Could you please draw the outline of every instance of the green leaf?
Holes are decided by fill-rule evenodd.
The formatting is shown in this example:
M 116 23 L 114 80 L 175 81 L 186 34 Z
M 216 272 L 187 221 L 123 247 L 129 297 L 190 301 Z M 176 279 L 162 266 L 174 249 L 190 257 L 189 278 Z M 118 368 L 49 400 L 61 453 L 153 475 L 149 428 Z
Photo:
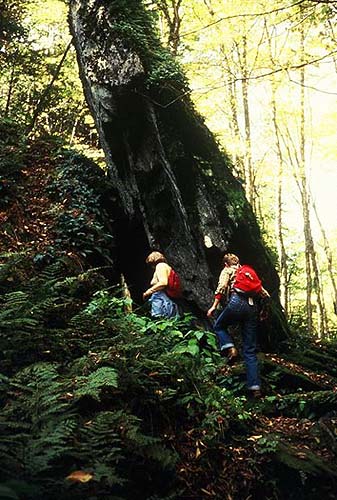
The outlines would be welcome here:
M 215 335 L 211 333 L 207 333 L 207 342 L 210 346 L 216 350 L 217 348 L 217 343 Z
M 0 498 L 3 499 L 8 499 L 19 500 L 19 498 L 17 494 L 10 488 L 6 486 L 0 484 Z
M 187 351 L 191 353 L 194 356 L 198 354 L 199 354 L 199 347 L 196 341 L 194 340 L 190 340 L 187 347 Z

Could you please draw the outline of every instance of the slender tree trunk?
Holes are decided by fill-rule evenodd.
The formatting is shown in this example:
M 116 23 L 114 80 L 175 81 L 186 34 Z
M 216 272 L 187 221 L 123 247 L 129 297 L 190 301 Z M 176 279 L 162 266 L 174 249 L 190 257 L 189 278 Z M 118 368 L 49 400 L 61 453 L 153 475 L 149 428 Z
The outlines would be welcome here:
M 179 10 L 182 2 L 182 0 L 171 0 L 171 6 L 169 6 L 167 0 L 159 0 L 158 5 L 159 10 L 163 13 L 164 18 L 167 24 L 169 32 L 168 39 L 168 45 L 170 48 L 173 55 L 176 55 L 177 53 L 180 42 L 180 34 L 181 18 Z
M 77 126 L 82 116 L 83 112 L 83 107 L 82 107 L 77 114 L 74 121 L 72 129 L 71 136 L 69 142 L 70 147 L 73 144 L 76 133 Z
M 280 297 L 286 316 L 288 316 L 289 310 L 289 292 L 288 288 L 289 282 L 287 257 L 283 233 L 284 226 L 283 221 L 283 167 L 284 161 L 282 149 L 277 116 L 276 93 L 276 83 L 275 76 L 274 74 L 271 84 L 271 105 L 272 121 L 274 130 L 277 161 L 276 186 L 276 211 L 277 215 L 276 220 L 276 228 L 278 255 L 280 274 Z M 270 58 L 274 65 L 274 60 L 270 34 L 268 34 L 268 39 Z
M 54 74 L 49 83 L 42 93 L 40 98 L 37 104 L 30 123 L 27 129 L 26 133 L 29 134 L 33 131 L 38 117 L 43 110 L 45 104 L 48 96 L 50 92 L 60 73 L 61 69 L 69 51 L 73 41 L 70 41 L 64 52 L 64 53 L 56 69 Z
M 254 177 L 252 163 L 251 140 L 250 115 L 249 100 L 249 91 L 247 63 L 247 42 L 246 37 L 243 37 L 243 46 L 241 63 L 242 79 L 241 92 L 242 90 L 242 99 L 244 122 L 245 153 L 245 169 L 246 191 L 247 198 L 251 205 L 256 214 L 256 208 L 254 186 Z
M 337 315 L 337 286 L 334 274 L 333 256 L 327 236 L 323 225 L 318 214 L 317 208 L 315 203 L 313 203 L 314 210 L 322 235 L 325 253 L 327 259 L 328 269 L 333 291 L 333 298 L 334 310 Z M 328 322 L 327 325 L 328 328 Z
M 224 67 L 224 74 L 223 78 L 226 79 L 226 74 L 231 76 L 229 83 L 226 87 L 228 90 L 228 95 L 230 114 L 231 119 L 229 125 L 231 132 L 234 144 L 236 143 L 240 144 L 242 141 L 242 135 L 240 131 L 239 121 L 238 117 L 237 94 L 237 85 L 236 80 L 232 78 L 232 74 L 230 62 L 228 57 L 226 48 L 223 46 L 221 46 L 221 52 L 223 57 Z M 245 181 L 245 174 L 244 159 L 241 154 L 236 151 L 232 153 L 236 172 L 236 176 Z
M 284 226 L 283 221 L 283 156 L 278 129 L 276 101 L 275 86 L 274 80 L 272 83 L 272 100 L 271 104 L 272 108 L 272 118 L 275 135 L 275 139 L 277 156 L 276 193 L 276 214 L 277 212 L 276 225 L 277 241 L 280 271 L 280 286 L 281 302 L 284 308 L 286 315 L 288 315 L 288 303 L 289 299 L 288 282 L 288 268 L 287 257 L 284 240 L 283 231 Z
M 310 237 L 310 218 L 309 203 L 307 185 L 307 177 L 305 171 L 305 86 L 305 69 L 303 66 L 300 70 L 300 137 L 299 160 L 299 176 L 301 199 L 301 203 L 304 228 L 305 252 L 306 285 L 306 301 L 307 325 L 309 333 L 311 333 L 313 329 L 313 318 L 311 298 L 312 298 L 312 275 L 311 260 Z M 301 28 L 300 35 L 301 43 L 300 47 L 301 53 L 301 62 L 304 61 L 304 35 L 303 28 Z
M 317 297 L 318 309 L 318 337 L 321 338 L 325 336 L 327 329 L 327 318 L 325 305 L 324 300 L 323 288 L 321 280 L 321 275 L 320 270 L 318 265 L 318 261 L 311 232 L 310 233 L 310 241 L 309 239 L 311 258 L 312 266 L 314 278 L 313 285 Z
M 302 209 L 304 225 L 305 249 L 305 255 L 307 279 L 307 287 L 306 302 L 308 318 L 308 328 L 309 332 L 313 331 L 313 314 L 311 301 L 313 287 L 316 293 L 319 312 L 318 313 L 318 330 L 317 334 L 320 339 L 326 328 L 325 319 L 326 315 L 324 305 L 320 280 L 320 276 L 312 234 L 310 215 L 310 197 L 306 172 L 305 145 L 306 147 L 305 134 L 305 66 L 300 69 L 300 143 L 300 175 L 301 195 Z M 301 26 L 300 36 L 301 36 L 301 58 L 304 63 L 304 31 Z
M 12 95 L 14 87 L 15 75 L 15 71 L 16 67 L 14 61 L 13 63 L 10 76 L 9 85 L 7 96 L 5 109 L 4 114 L 5 117 L 8 117 L 9 113 L 10 106 L 11 102 Z
M 335 313 L 337 306 L 337 286 L 336 281 L 334 276 L 333 259 L 332 253 L 327 235 L 323 225 L 320 219 L 317 208 L 314 201 L 312 204 L 320 230 L 322 235 L 325 254 L 327 259 L 328 273 L 331 281 L 333 292 L 333 301 Z M 323 286 L 321 283 L 324 311 L 324 319 L 323 321 L 325 325 L 327 336 L 329 336 L 329 322 L 324 299 Z

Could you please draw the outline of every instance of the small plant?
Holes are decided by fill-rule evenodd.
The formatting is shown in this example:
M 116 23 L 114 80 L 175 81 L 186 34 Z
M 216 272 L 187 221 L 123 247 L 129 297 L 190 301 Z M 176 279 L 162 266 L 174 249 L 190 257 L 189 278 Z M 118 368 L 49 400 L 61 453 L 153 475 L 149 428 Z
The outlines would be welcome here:
M 279 435 L 273 434 L 269 434 L 264 436 L 260 436 L 256 438 L 256 448 L 259 454 L 267 454 L 274 453 L 278 450 L 280 439 Z

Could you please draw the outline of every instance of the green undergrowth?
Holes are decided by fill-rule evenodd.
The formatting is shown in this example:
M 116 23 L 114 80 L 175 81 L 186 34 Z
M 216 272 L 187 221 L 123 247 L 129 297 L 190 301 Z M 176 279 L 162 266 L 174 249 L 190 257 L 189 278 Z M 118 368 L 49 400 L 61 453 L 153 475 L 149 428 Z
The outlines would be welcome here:
M 160 498 L 168 498 L 168 492 L 177 492 L 182 487 L 174 474 L 181 455 L 172 442 L 191 429 L 203 436 L 204 445 L 211 446 L 219 440 L 220 429 L 227 429 L 236 421 L 248 422 L 251 417 L 240 398 L 235 398 L 233 392 L 216 384 L 218 357 L 212 332 L 191 329 L 191 319 L 153 321 L 147 315 L 127 312 L 130 302 L 120 297 L 119 290 L 109 288 L 100 270 L 94 269 L 70 276 L 71 260 L 48 265 L 38 277 L 34 276 L 15 290 L 2 294 L 0 311 L 1 383 L 1 433 L 5 437 L 0 446 L 0 465 L 6 488 L 13 492 L 14 498 L 96 497 L 113 490 L 115 498 L 146 498 L 155 493 Z M 76 470 L 88 472 L 93 476 L 89 483 L 74 483 L 66 477 Z M 145 487 L 139 489 L 140 477 Z
M 50 213 L 55 219 L 54 229 L 56 236 L 53 246 L 62 249 L 69 247 L 90 262 L 95 261 L 111 263 L 112 250 L 115 245 L 112 234 L 109 230 L 107 222 L 109 218 L 103 206 L 102 200 L 108 193 L 112 196 L 112 188 L 104 173 L 94 162 L 72 150 L 59 149 L 54 155 L 55 166 L 49 177 L 47 191 L 51 201 Z
M 335 432 L 332 426 L 336 395 L 330 386 L 324 388 L 310 376 L 261 358 L 264 398 L 259 401 L 248 400 L 245 387 L 245 369 L 242 361 L 230 369 L 218 354 L 214 334 L 197 326 L 195 319 L 188 315 L 178 320 L 152 320 L 145 306 L 135 310 L 119 285 L 110 219 L 104 208 L 113 202 L 113 190 L 99 169 L 79 155 L 52 147 L 53 161 L 40 175 L 49 177 L 45 192 L 35 192 L 47 201 L 33 219 L 23 219 L 16 233 L 20 241 L 22 226 L 40 220 L 49 224 L 44 243 L 37 247 L 23 238 L 17 248 L 2 252 L 0 258 L 0 498 L 25 500 L 64 499 L 152 500 L 207 497 L 220 499 L 263 498 L 294 498 L 282 493 L 290 490 L 303 492 L 295 498 L 314 498 L 307 495 L 315 481 L 331 493 L 335 476 L 334 466 L 326 466 L 327 460 L 307 449 L 305 460 L 297 455 L 296 440 L 272 426 L 272 418 L 290 417 L 299 422 L 304 419 L 318 423 L 312 441 L 327 447 L 331 456 L 336 451 L 331 442 Z M 306 349 L 290 349 L 288 357 L 304 364 L 316 360 L 322 373 L 326 355 L 333 375 L 336 367 L 332 344 L 317 348 L 306 343 Z M 24 157 L 7 179 L 11 182 L 8 199 L 1 209 L 6 210 L 14 203 L 25 205 L 25 176 L 19 174 L 26 166 L 22 147 L 17 144 Z M 261 430 L 262 418 L 270 418 L 271 426 Z M 292 480 L 284 483 L 282 474 L 291 471 Z M 28 148 L 31 160 L 39 155 L 39 144 L 35 152 Z M 21 197 L 16 197 L 16 188 L 20 188 Z M 40 183 L 29 185 L 39 190 Z M 8 218 L 13 226 L 18 222 Z
M 26 149 L 24 138 L 18 124 L 8 119 L 0 119 L 0 211 L 6 209 L 10 202 L 16 194 L 16 189 L 15 180 L 19 177 L 24 164 L 24 160 Z
M 242 363 L 229 372 L 223 371 L 223 361 L 218 354 L 213 333 L 194 327 L 190 315 L 178 320 L 152 320 L 144 309 L 130 312 L 130 300 L 122 297 L 120 289 L 110 286 L 100 269 L 78 270 L 71 259 L 62 258 L 48 265 L 36 275 L 30 268 L 33 264 L 27 256 L 16 256 L 25 272 L 25 279 L 1 297 L 0 318 L 1 381 L 0 398 L 1 405 L 0 426 L 3 437 L 0 448 L 1 486 L 9 498 L 29 499 L 84 498 L 141 499 L 182 498 L 186 487 L 178 472 L 192 455 L 203 473 L 193 475 L 196 484 L 213 469 L 221 475 L 221 458 L 225 449 L 234 451 L 239 442 L 247 444 L 259 414 L 282 414 L 305 418 L 316 418 L 336 404 L 336 396 L 329 391 L 311 392 L 311 399 L 300 393 L 275 395 L 272 389 L 261 402 L 248 402 L 245 392 L 244 369 Z M 259 443 L 256 453 L 256 467 L 260 460 L 286 460 L 281 437 L 273 439 L 271 435 Z M 262 372 L 265 385 L 273 372 L 276 381 L 281 372 L 275 367 Z M 75 481 L 68 477 L 75 471 L 87 474 L 88 482 Z M 320 471 L 330 472 L 320 462 Z M 11 278 L 7 270 L 2 279 Z

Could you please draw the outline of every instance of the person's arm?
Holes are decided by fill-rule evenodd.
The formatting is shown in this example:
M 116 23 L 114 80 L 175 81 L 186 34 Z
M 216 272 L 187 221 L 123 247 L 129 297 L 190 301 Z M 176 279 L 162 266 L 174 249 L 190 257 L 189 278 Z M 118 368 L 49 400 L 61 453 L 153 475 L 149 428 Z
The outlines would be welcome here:
M 264 321 L 268 319 L 270 307 L 270 295 L 268 291 L 264 288 L 262 287 L 260 294 L 259 315 L 259 319 L 260 321 Z
M 270 298 L 270 295 L 268 291 L 263 287 L 262 288 L 260 294 L 261 297 L 264 298 Z
M 167 287 L 168 283 L 168 279 L 169 273 L 171 268 L 166 263 L 162 262 L 162 263 L 157 264 L 155 272 L 157 279 L 156 283 L 150 286 L 143 294 L 143 299 L 150 297 L 153 293 L 158 291 L 163 290 Z
M 227 270 L 224 269 L 221 273 L 219 278 L 219 282 L 215 293 L 214 300 L 212 305 L 207 312 L 207 317 L 211 318 L 213 314 L 221 300 L 222 297 L 226 292 L 229 282 L 230 277 L 227 271 Z
M 207 312 L 207 317 L 211 318 L 213 314 L 221 300 L 222 295 L 220 294 L 216 294 L 214 298 L 214 301 L 212 305 Z

